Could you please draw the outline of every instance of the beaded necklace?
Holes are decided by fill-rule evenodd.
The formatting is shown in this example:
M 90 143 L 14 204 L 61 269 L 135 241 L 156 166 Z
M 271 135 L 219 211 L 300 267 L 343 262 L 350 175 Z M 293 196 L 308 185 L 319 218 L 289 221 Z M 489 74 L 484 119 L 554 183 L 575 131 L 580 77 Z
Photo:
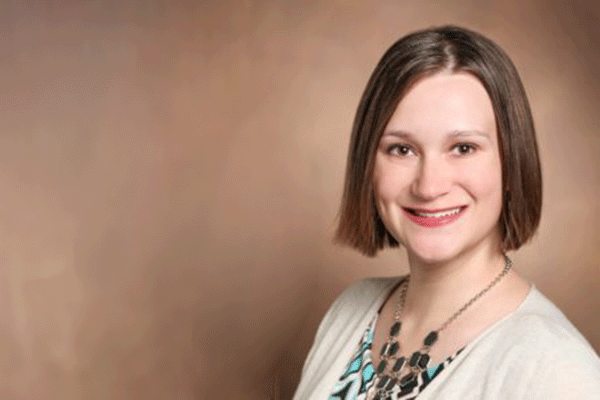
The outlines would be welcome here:
M 423 340 L 423 346 L 408 358 L 399 354 L 400 346 L 397 338 L 400 332 L 401 326 L 400 318 L 404 304 L 410 275 L 402 283 L 399 301 L 394 314 L 394 322 L 391 327 L 386 341 L 382 346 L 379 357 L 379 363 L 376 371 L 379 379 L 375 387 L 376 391 L 373 400 L 384 400 L 391 394 L 396 385 L 401 389 L 406 389 L 410 390 L 417 385 L 417 376 L 428 367 L 430 358 L 429 353 L 433 345 L 437 342 L 439 334 L 442 331 L 469 307 L 492 288 L 508 273 L 512 266 L 512 260 L 504 254 L 505 266 L 498 276 L 482 290 L 473 297 L 449 318 L 436 330 L 431 331 Z

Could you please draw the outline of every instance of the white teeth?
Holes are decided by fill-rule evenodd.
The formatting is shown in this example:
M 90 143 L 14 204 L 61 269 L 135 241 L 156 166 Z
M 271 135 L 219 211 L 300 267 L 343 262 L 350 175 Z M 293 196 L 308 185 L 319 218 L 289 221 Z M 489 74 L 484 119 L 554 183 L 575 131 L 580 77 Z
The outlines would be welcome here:
M 414 212 L 416 215 L 424 217 L 437 218 L 453 215 L 459 213 L 462 209 L 462 207 L 458 207 L 458 208 L 446 211 L 435 213 L 425 213 L 419 212 L 415 210 Z

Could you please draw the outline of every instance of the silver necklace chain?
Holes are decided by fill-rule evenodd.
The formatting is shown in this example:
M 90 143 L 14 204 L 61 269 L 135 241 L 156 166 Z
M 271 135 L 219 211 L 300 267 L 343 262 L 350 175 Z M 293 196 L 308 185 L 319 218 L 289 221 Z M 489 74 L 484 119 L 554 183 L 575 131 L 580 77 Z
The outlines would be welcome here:
M 459 316 L 475 302 L 485 294 L 501 280 L 510 270 L 513 264 L 511 259 L 506 255 L 504 255 L 505 261 L 505 265 L 503 269 L 487 286 L 474 296 L 441 325 L 436 332 L 440 332 L 445 329 Z M 403 286 L 397 308 L 394 315 L 394 320 L 399 321 L 404 306 L 410 275 L 409 275 L 403 283 Z

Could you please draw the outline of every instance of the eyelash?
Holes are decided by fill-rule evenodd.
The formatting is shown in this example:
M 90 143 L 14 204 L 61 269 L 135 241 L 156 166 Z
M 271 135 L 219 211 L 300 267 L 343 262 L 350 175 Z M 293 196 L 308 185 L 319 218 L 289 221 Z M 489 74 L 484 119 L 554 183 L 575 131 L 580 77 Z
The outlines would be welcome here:
M 387 154 L 394 155 L 402 156 L 406 156 L 406 153 L 394 154 L 394 149 L 406 149 L 411 150 L 410 146 L 402 144 L 394 144 L 388 146 L 386 150 Z M 459 152 L 460 155 L 466 155 L 471 154 L 477 149 L 476 145 L 469 143 L 458 143 L 452 147 L 452 149 L 466 147 L 469 149 L 467 152 Z

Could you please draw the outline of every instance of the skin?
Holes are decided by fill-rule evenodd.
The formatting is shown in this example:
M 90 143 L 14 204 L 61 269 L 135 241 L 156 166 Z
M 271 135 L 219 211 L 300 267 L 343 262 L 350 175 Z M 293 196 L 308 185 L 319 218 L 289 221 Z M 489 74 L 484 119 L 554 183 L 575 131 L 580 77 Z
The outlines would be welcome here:
M 406 248 L 411 276 L 402 318 L 403 327 L 399 336 L 402 352 L 406 355 L 421 347 L 423 338 L 432 330 L 437 328 L 498 275 L 504 266 L 499 223 L 502 201 L 502 172 L 494 112 L 490 98 L 480 81 L 471 74 L 442 72 L 420 80 L 406 93 L 385 129 L 376 154 L 374 174 L 374 194 L 377 209 L 387 229 Z M 489 292 L 470 307 L 442 333 L 431 353 L 433 363 L 439 362 L 462 347 L 489 326 L 514 310 L 526 296 L 531 285 L 513 270 Z M 433 228 L 420 226 L 409 219 L 406 208 L 429 210 L 454 208 L 459 206 L 466 207 L 461 218 L 447 225 Z M 396 289 L 383 307 L 375 329 L 374 354 L 378 354 L 392 321 L 399 295 Z

